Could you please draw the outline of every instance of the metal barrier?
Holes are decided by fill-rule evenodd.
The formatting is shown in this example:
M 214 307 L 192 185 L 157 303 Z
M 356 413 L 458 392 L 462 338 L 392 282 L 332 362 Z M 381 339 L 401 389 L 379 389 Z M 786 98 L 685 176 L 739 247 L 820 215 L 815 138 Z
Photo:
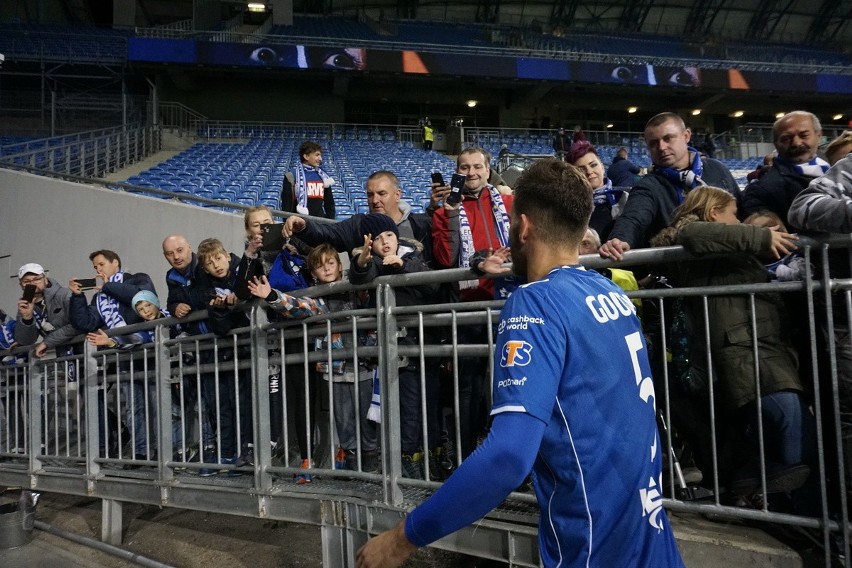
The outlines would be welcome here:
M 12 154 L 4 154 L 0 160 L 6 166 L 22 166 L 81 177 L 97 178 L 139 161 L 159 151 L 161 144 L 161 131 L 155 127 L 119 127 L 114 129 L 108 129 L 102 134 L 92 136 L 70 137 L 69 141 L 57 144 L 40 141 L 38 146 Z
M 154 329 L 154 342 L 129 349 L 96 350 L 79 342 L 60 358 L 10 362 L 0 368 L 0 483 L 105 499 L 103 540 L 120 538 L 120 503 L 125 501 L 321 525 L 324 566 L 353 566 L 356 548 L 371 534 L 394 526 L 404 513 L 440 487 L 434 463 L 424 456 L 420 479 L 405 477 L 401 432 L 406 415 L 400 404 L 401 369 L 419 381 L 420 433 L 424 450 L 437 446 L 456 451 L 455 464 L 460 463 L 461 429 L 447 417 L 459 415 L 459 360 L 479 357 L 488 377 L 501 301 L 396 306 L 394 288 L 470 279 L 470 272 L 458 269 L 380 278 L 360 288 L 338 283 L 301 291 L 312 297 L 344 296 L 353 304 L 346 309 L 295 320 L 268 316 L 264 302 L 245 304 L 245 325 L 224 336 L 174 334 L 207 314 L 120 328 L 123 335 Z M 628 294 L 643 303 L 646 332 L 654 340 L 657 403 L 668 460 L 664 476 L 665 506 L 671 511 L 685 511 L 805 531 L 823 546 L 826 567 L 837 559 L 852 567 L 846 477 L 840 412 L 839 348 L 852 346 L 837 315 L 852 320 L 852 279 L 832 278 L 828 254 L 852 246 L 849 235 L 821 242 L 801 239 L 807 270 L 803 281 L 746 285 L 640 290 Z M 806 310 L 801 326 L 813 380 L 803 381 L 814 397 L 817 461 L 811 475 L 817 486 L 816 510 L 811 515 L 777 510 L 771 501 L 749 506 L 731 499 L 720 463 L 724 403 L 714 380 L 693 402 L 709 416 L 708 466 L 701 485 L 686 480 L 681 469 L 685 435 L 678 420 L 680 379 L 672 369 L 673 344 L 681 339 L 672 323 L 678 300 L 691 299 L 703 307 L 704 317 L 688 339 L 705 352 L 709 375 L 713 377 L 707 304 L 712 297 L 738 295 L 749 299 L 752 318 L 743 340 L 751 345 L 757 362 L 752 378 L 760 376 L 760 324 L 755 317 L 754 298 L 764 294 L 785 294 Z M 515 566 L 538 566 L 537 529 L 538 508 L 531 493 L 514 493 L 481 522 L 435 544 L 439 547 L 500 560 Z M 677 246 L 628 252 L 620 267 L 700 262 Z M 452 401 L 446 420 L 447 436 L 435 440 L 429 389 L 439 373 Z M 766 493 L 770 482 L 763 429 L 758 428 L 756 461 L 759 473 L 757 495 Z M 372 382 L 365 378 L 375 368 L 381 385 L 380 424 L 362 419 L 372 395 Z M 354 453 L 341 455 L 334 439 L 346 417 L 354 434 Z M 612 267 L 611 263 L 589 254 L 580 259 L 587 268 Z M 338 368 L 351 370 L 352 383 L 328 381 Z M 357 299 L 368 291 L 374 302 L 365 307 Z M 296 483 L 304 475 L 313 476 L 311 483 Z M 469 340 L 471 325 L 481 330 Z M 306 448 L 298 448 L 300 429 Z M 110 411 L 126 419 L 113 421 Z

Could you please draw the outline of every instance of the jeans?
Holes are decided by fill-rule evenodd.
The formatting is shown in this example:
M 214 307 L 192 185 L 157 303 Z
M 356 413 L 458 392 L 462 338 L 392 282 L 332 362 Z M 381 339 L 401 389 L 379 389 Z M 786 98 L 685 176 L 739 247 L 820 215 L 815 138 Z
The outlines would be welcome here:
M 203 397 L 199 397 L 197 385 L 193 377 L 185 377 L 180 384 L 174 384 L 171 391 L 172 397 L 172 443 L 175 450 L 183 449 L 184 440 L 191 438 L 194 424 L 193 415 L 197 410 L 201 433 L 201 447 L 215 447 L 215 433 L 209 407 Z M 183 405 L 181 408 L 181 396 L 183 396 Z
M 355 383 L 345 382 L 333 382 L 334 409 L 334 419 L 340 446 L 347 450 L 356 450 L 357 446 L 356 440 Z M 358 396 L 359 400 L 361 445 L 361 451 L 375 451 L 378 447 L 378 431 L 375 423 L 366 419 L 372 396 L 372 384 L 370 380 L 360 380 L 358 384 L 359 389 Z
M 145 456 L 149 458 L 155 454 L 156 442 L 157 408 L 155 390 L 151 384 L 147 384 L 144 380 L 133 380 L 120 382 L 120 395 L 125 414 L 125 423 L 130 430 L 133 437 L 134 452 L 135 456 Z
M 801 394 L 797 391 L 783 390 L 761 396 L 763 420 L 763 434 L 767 461 L 788 465 L 813 462 L 816 443 L 815 419 Z M 739 409 L 746 425 L 746 433 L 749 440 L 756 446 L 758 442 L 757 405 L 753 402 Z

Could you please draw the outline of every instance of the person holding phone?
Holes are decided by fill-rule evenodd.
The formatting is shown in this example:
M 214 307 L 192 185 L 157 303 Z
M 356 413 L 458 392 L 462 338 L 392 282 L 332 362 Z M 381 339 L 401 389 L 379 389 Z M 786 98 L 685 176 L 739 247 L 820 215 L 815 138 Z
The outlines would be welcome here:
M 465 150 L 458 156 L 456 174 L 464 177 L 459 203 L 450 198 L 451 187 L 433 186 L 433 197 L 440 195 L 444 205 L 434 212 L 432 237 L 434 258 L 437 265 L 446 268 L 469 268 L 473 257 L 487 258 L 494 251 L 509 246 L 509 218 L 514 196 L 501 194 L 496 187 L 488 183 L 491 174 L 489 153 L 481 148 L 473 147 Z M 465 459 L 475 448 L 478 435 L 485 431 L 487 422 L 485 400 L 488 364 L 484 357 L 458 357 L 459 414 L 456 418 L 461 440 L 460 456 Z M 460 281 L 458 294 L 461 301 L 487 301 L 495 298 L 496 289 L 494 279 L 482 278 Z M 458 344 L 479 344 L 487 335 L 484 325 L 466 325 L 458 328 Z
M 54 280 L 48 278 L 43 267 L 36 263 L 26 263 L 18 271 L 19 284 L 24 292 L 18 303 L 18 311 L 15 330 L 15 342 L 21 346 L 35 345 L 33 352 L 36 357 L 43 357 L 49 349 L 53 349 L 75 337 L 79 333 L 70 322 L 70 305 L 71 291 Z

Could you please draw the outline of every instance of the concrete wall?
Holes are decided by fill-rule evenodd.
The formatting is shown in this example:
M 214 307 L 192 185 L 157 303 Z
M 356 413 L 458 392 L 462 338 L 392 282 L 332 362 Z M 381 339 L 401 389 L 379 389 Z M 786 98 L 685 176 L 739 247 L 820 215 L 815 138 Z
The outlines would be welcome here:
M 151 276 L 162 301 L 166 298 L 165 273 L 169 267 L 162 255 L 161 243 L 166 234 L 183 233 L 195 248 L 203 238 L 218 237 L 229 251 L 242 255 L 244 234 L 242 216 L 169 201 L 133 195 L 122 192 L 0 169 L 0 277 L 0 308 L 10 314 L 15 314 L 20 291 L 17 280 L 17 270 L 23 263 L 36 262 L 42 264 L 50 276 L 64 286 L 72 278 L 94 276 L 88 254 L 96 249 L 112 249 L 120 255 L 124 269 L 130 272 L 145 272 Z

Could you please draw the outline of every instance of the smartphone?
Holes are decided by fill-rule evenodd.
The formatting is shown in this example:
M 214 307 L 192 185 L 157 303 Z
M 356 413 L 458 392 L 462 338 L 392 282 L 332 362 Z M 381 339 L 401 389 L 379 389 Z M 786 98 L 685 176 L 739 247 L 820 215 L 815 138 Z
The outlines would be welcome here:
M 434 185 L 436 183 L 442 186 L 446 185 L 440 172 L 433 172 L 431 175 L 431 181 Z
M 37 287 L 33 284 L 26 284 L 23 289 L 22 299 L 29 303 L 33 302 Z
M 89 290 L 94 289 L 97 285 L 97 278 L 89 278 L 87 279 L 77 279 L 75 280 L 80 286 L 82 290 Z
M 283 237 L 282 230 L 285 224 L 267 224 L 261 225 L 262 245 L 262 250 L 267 251 L 280 251 L 283 247 L 285 243 L 285 238 Z
M 445 200 L 447 204 L 454 205 L 458 204 L 461 200 L 462 193 L 466 180 L 466 176 L 464 175 L 453 173 L 450 184 L 451 189 L 449 194 L 446 196 Z

